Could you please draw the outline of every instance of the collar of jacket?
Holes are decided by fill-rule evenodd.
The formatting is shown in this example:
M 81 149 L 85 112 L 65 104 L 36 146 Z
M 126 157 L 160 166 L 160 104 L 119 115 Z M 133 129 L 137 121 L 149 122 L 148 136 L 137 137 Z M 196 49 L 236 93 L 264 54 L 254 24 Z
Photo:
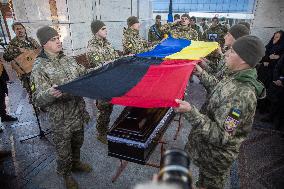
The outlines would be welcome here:
M 131 28 L 127 28 L 125 31 L 125 33 L 130 34 L 138 35 L 139 33 L 139 31 Z
M 38 57 L 47 59 L 51 59 L 44 50 L 45 49 L 42 49 L 39 55 L 38 56 Z M 63 52 L 64 51 L 60 51 L 58 56 L 56 58 L 60 59 L 65 56 Z
M 107 39 L 103 38 L 100 38 L 95 35 L 94 34 L 93 41 L 97 44 L 103 46 L 107 43 Z
M 236 80 L 243 83 L 247 83 L 254 87 L 255 88 L 256 94 L 258 98 L 262 98 L 263 95 L 265 95 L 265 88 L 263 84 L 257 80 L 257 72 L 255 68 L 248 68 L 250 69 L 246 69 L 234 72 L 230 72 L 231 76 Z

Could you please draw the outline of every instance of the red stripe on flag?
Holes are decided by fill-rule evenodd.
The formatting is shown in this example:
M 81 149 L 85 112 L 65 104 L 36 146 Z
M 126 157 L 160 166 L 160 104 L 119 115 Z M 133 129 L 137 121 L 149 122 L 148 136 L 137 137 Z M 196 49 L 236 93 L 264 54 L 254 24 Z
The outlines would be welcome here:
M 195 65 L 198 61 L 180 60 L 168 60 L 163 62 L 159 66 L 154 65 L 150 66 L 147 72 L 138 84 L 123 96 L 119 97 L 112 98 L 111 103 L 116 104 L 127 106 L 140 107 L 144 108 L 165 107 L 176 107 L 177 105 L 175 99 L 183 99 L 185 89 L 192 72 Z

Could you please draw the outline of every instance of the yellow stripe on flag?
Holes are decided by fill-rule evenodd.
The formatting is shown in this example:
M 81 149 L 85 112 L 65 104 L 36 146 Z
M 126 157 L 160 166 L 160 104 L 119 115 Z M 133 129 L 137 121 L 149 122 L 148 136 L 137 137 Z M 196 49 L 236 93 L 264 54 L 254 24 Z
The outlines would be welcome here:
M 200 60 L 201 57 L 205 57 L 206 56 L 213 51 L 218 48 L 218 44 L 217 42 L 213 42 L 195 41 L 191 41 L 191 44 L 187 47 L 186 47 L 179 52 L 173 54 L 165 57 L 165 59 L 181 59 L 196 60 Z

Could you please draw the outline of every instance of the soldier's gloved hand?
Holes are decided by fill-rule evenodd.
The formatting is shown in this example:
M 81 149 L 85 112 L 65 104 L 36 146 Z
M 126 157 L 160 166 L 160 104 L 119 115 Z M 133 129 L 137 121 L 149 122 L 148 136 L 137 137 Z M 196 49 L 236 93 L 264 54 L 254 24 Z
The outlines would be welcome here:
M 49 94 L 50 94 L 55 97 L 58 98 L 62 96 L 62 92 L 56 89 L 57 86 L 58 88 L 58 85 L 53 85 L 49 90 Z
M 175 113 L 176 112 L 182 113 L 191 111 L 192 107 L 191 106 L 188 102 L 178 99 L 175 99 L 175 101 L 179 106 L 175 108 L 174 109 Z

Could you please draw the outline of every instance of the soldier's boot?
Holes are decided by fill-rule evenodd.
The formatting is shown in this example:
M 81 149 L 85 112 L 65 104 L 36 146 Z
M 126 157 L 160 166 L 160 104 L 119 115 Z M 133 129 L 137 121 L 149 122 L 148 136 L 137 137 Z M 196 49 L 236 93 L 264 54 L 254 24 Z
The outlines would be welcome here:
M 89 164 L 81 162 L 82 161 L 77 161 L 79 162 L 73 162 L 72 167 L 72 172 L 86 172 L 88 173 L 92 171 L 93 169 Z
M 70 175 L 66 176 L 64 176 L 65 185 L 67 189 L 78 189 L 79 188 L 78 184 L 74 178 Z

